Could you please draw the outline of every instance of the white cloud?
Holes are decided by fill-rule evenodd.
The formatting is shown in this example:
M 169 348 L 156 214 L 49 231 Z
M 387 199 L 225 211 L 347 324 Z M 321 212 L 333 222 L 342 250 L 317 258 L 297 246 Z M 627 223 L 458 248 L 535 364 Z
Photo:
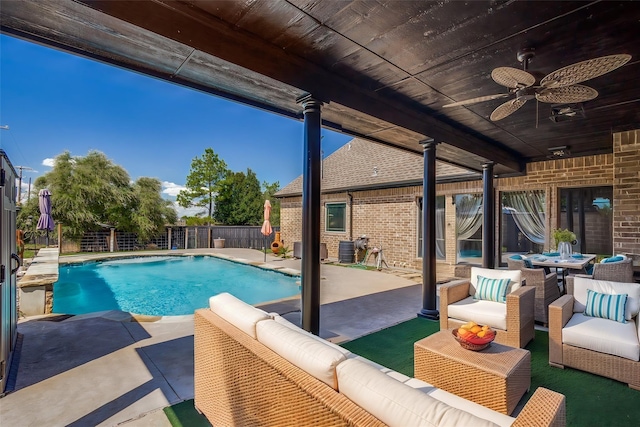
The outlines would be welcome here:
M 173 204 L 178 216 L 178 218 L 182 218 L 184 216 L 195 216 L 206 215 L 206 210 L 200 207 L 196 207 L 184 208 L 180 206 L 177 202 L 173 202 Z
M 20 190 L 21 196 L 20 194 L 21 203 L 26 203 L 29 197 L 36 197 L 37 199 L 37 192 L 34 193 L 33 185 L 31 185 L 31 189 L 29 188 L 30 186 L 28 179 L 26 181 L 23 175 L 23 181 L 22 181 Z M 15 183 L 16 187 L 18 187 L 19 183 L 19 179 L 16 178 Z M 31 190 L 31 194 L 29 194 L 30 189 Z
M 186 189 L 186 187 L 172 182 L 164 181 L 162 183 L 162 193 L 168 196 L 167 198 L 171 200 L 179 218 L 181 218 L 184 216 L 198 216 L 207 214 L 206 210 L 201 207 L 197 207 L 183 208 L 174 200 L 180 191 Z
M 50 167 L 54 167 L 55 159 L 51 158 L 46 158 L 42 161 L 42 165 L 45 166 Z
M 172 182 L 164 181 L 162 182 L 162 186 L 163 188 L 162 193 L 171 196 L 176 197 L 181 190 L 185 190 L 186 188 L 187 187 L 177 184 L 176 184 Z

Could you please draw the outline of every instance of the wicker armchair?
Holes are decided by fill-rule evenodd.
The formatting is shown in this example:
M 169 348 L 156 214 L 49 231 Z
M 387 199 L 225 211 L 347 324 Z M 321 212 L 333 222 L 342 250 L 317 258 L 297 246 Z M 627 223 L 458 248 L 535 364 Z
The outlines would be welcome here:
M 586 316 L 579 304 L 585 304 L 585 288 L 607 293 L 601 289 L 613 289 L 613 293 L 624 293 L 615 287 L 621 285 L 629 297 L 638 298 L 640 284 L 630 283 L 618 283 L 610 281 L 599 281 L 580 277 L 567 281 L 567 293 L 549 305 L 549 365 L 561 368 L 570 367 L 613 379 L 628 384 L 630 388 L 640 390 L 640 363 L 636 352 L 634 359 L 614 354 L 613 347 L 625 345 L 628 350 L 630 341 L 638 340 L 637 329 L 638 316 L 637 311 L 633 313 L 633 318 L 625 324 L 611 320 Z M 628 300 L 626 305 L 634 305 Z M 598 289 L 599 283 L 605 284 Z
M 556 272 L 547 274 L 543 269 L 522 268 L 521 271 L 524 285 L 528 287 L 531 286 L 535 287 L 535 309 L 534 311 L 535 321 L 540 322 L 546 326 L 548 323 L 548 307 L 550 303 L 556 300 L 561 296 Z
M 528 286 L 522 286 L 508 293 L 506 297 L 506 303 L 474 300 L 476 279 L 478 275 L 491 278 L 502 278 L 510 276 L 512 282 L 520 284 L 521 280 L 521 273 L 507 270 L 496 270 L 471 267 L 471 279 L 456 281 L 440 286 L 440 330 L 456 328 L 461 326 L 469 321 L 473 321 L 483 324 L 489 324 L 497 332 L 495 342 L 513 347 L 522 348 L 534 338 L 534 320 L 535 288 Z M 499 319 L 504 320 L 506 326 L 499 327 L 492 323 Z

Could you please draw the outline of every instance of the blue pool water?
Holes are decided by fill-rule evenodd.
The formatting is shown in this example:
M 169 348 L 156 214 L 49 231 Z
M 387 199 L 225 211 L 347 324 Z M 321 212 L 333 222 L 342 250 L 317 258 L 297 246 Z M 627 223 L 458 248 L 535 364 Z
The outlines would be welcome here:
M 54 313 L 79 314 L 107 310 L 120 310 L 140 314 L 163 316 L 193 314 L 194 310 L 208 306 L 209 296 L 224 292 L 228 292 L 248 303 L 254 304 L 297 295 L 299 291 L 296 277 L 207 256 L 169 257 L 147 257 L 124 259 L 65 266 L 59 268 L 59 280 L 54 284 L 53 309 Z

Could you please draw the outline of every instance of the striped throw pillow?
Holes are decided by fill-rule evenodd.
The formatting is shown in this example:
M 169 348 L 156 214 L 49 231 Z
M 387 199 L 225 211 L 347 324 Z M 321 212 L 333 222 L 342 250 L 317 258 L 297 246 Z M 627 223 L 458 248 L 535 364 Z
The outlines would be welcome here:
M 590 289 L 587 289 L 587 301 L 584 313 L 587 316 L 603 318 L 616 321 L 622 323 L 626 323 L 625 314 L 625 310 L 628 294 L 605 294 L 596 292 Z
M 474 295 L 474 299 L 481 300 L 486 300 L 505 303 L 506 301 L 506 294 L 510 280 L 509 278 L 495 279 L 488 278 L 478 275 L 477 278 L 476 292 Z

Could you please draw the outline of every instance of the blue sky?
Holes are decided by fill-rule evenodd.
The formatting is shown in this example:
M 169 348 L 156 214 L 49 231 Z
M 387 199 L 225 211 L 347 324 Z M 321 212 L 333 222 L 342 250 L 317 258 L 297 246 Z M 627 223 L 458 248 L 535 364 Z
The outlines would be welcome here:
M 158 178 L 163 184 L 164 196 L 172 200 L 186 180 L 192 159 L 211 147 L 233 171 L 253 170 L 260 181 L 279 181 L 282 188 L 302 173 L 303 123 L 179 86 L 4 35 L 0 35 L 0 126 L 8 125 L 10 130 L 0 130 L 0 146 L 7 154 L 13 165 L 31 167 L 35 172 L 23 170 L 23 189 L 32 180 L 50 170 L 51 160 L 66 150 L 75 156 L 83 156 L 94 149 L 102 152 L 115 163 L 123 167 L 133 180 L 143 176 Z M 323 129 L 322 147 L 325 157 L 346 143 L 351 137 Z

